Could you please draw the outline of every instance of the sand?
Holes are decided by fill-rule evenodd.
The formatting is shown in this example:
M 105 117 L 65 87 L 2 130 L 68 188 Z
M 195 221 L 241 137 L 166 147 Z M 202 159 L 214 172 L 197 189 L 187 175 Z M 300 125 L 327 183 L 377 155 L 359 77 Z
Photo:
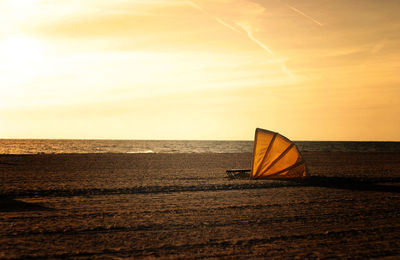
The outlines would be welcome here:
M 304 156 L 312 177 L 306 181 L 232 180 L 225 178 L 225 170 L 231 168 L 250 168 L 251 154 L 115 154 L 0 155 L 0 258 L 125 258 L 224 258 L 364 258 L 383 257 L 391 259 L 400 258 L 400 153 L 337 153 L 305 152 Z

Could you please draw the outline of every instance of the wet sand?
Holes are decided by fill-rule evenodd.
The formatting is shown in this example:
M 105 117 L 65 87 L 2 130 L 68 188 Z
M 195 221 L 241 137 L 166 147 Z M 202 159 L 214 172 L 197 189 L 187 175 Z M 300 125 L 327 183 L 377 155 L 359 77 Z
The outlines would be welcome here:
M 226 178 L 225 170 L 232 168 L 250 168 L 251 154 L 81 154 L 35 155 L 0 155 L 0 258 L 116 258 L 120 257 L 141 258 L 258 258 L 362 258 L 385 257 L 396 259 L 400 256 L 400 153 L 348 153 L 304 152 L 304 156 L 312 176 L 305 181 L 231 180 Z

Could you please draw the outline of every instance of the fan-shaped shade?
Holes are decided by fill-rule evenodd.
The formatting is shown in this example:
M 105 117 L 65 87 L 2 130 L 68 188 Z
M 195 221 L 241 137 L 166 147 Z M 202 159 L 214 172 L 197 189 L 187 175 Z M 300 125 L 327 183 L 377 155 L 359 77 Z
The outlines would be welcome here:
M 257 128 L 255 134 L 253 157 L 251 176 L 252 179 L 269 178 L 304 178 L 307 176 L 307 172 L 305 163 L 295 144 L 285 137 L 277 133 L 263 129 Z

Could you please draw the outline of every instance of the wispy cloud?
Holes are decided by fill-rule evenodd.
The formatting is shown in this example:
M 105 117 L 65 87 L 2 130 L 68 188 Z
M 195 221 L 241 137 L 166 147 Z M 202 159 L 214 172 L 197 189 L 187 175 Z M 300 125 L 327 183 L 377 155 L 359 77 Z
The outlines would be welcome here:
M 320 26 L 323 26 L 323 24 L 312 17 L 308 15 L 302 11 L 298 9 L 293 6 L 286 3 L 285 5 L 292 10 L 297 13 L 310 20 L 314 23 Z
M 239 30 L 233 26 L 223 20 L 219 17 L 212 14 L 202 7 L 196 3 L 190 0 L 187 0 L 187 3 L 198 10 L 207 15 L 214 18 L 217 22 L 221 24 L 227 28 L 238 33 L 242 35 L 246 35 L 249 40 L 250 40 L 262 49 L 272 56 L 275 56 L 272 50 L 264 43 L 260 40 L 255 37 L 249 25 L 246 24 L 246 22 L 238 22 L 234 23 L 242 30 Z M 287 76 L 291 78 L 295 78 L 296 77 L 294 73 L 288 69 L 286 65 L 283 62 L 280 66 L 280 68 Z
M 249 38 L 250 39 L 260 47 L 270 54 L 271 55 L 273 55 L 273 53 L 270 48 L 263 43 L 261 41 L 254 37 L 254 36 L 250 29 L 246 28 L 247 27 L 239 23 L 237 23 L 247 34 Z
M 186 2 L 193 7 L 197 9 L 207 15 L 214 18 L 217 22 L 229 29 L 238 33 L 242 33 L 239 30 L 234 27 L 230 25 L 226 22 L 222 20 L 222 19 L 218 17 L 213 15 L 193 1 L 187 0 Z
M 213 15 L 209 12 L 193 1 L 187 0 L 187 3 L 199 10 L 205 14 L 212 17 L 219 23 L 229 29 L 238 33 L 243 34 L 243 32 L 234 27 L 223 20 L 219 17 Z M 240 23 L 236 23 L 247 35 L 249 39 L 255 43 L 260 47 L 266 51 L 271 55 L 273 55 L 273 53 L 269 47 L 255 37 L 254 36 L 250 29 Z
M 215 17 L 216 21 L 228 28 L 232 30 L 233 31 L 240 33 L 242 32 L 240 31 L 234 27 L 230 25 L 221 19 L 217 17 Z
M 245 37 L 254 43 L 263 50 L 278 60 L 280 64 L 278 68 L 280 70 L 287 76 L 292 79 L 296 78 L 296 75 L 285 65 L 284 59 L 275 57 L 276 56 L 269 46 L 268 46 L 254 35 L 249 20 L 251 20 L 255 17 L 249 17 L 247 15 L 238 19 L 234 19 L 234 26 L 225 21 L 220 17 L 213 14 L 198 4 L 191 0 L 187 0 L 187 3 L 191 6 L 195 8 L 206 15 L 211 17 L 215 19 L 215 21 L 219 23 L 225 27 L 235 32 L 236 32 Z M 250 13 L 257 14 L 262 14 L 266 9 L 257 4 L 258 5 L 251 5 Z

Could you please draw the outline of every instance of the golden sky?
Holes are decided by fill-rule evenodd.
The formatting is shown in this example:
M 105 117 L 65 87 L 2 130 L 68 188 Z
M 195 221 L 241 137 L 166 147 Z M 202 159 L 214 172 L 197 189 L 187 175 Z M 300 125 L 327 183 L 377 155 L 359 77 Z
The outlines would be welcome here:
M 0 0 L 0 138 L 44 138 L 169 139 L 252 140 L 256 126 L 277 131 L 294 140 L 400 140 L 400 5 L 398 0 L 301 0 L 200 0 L 196 1 L 176 0 L 78 0 Z

